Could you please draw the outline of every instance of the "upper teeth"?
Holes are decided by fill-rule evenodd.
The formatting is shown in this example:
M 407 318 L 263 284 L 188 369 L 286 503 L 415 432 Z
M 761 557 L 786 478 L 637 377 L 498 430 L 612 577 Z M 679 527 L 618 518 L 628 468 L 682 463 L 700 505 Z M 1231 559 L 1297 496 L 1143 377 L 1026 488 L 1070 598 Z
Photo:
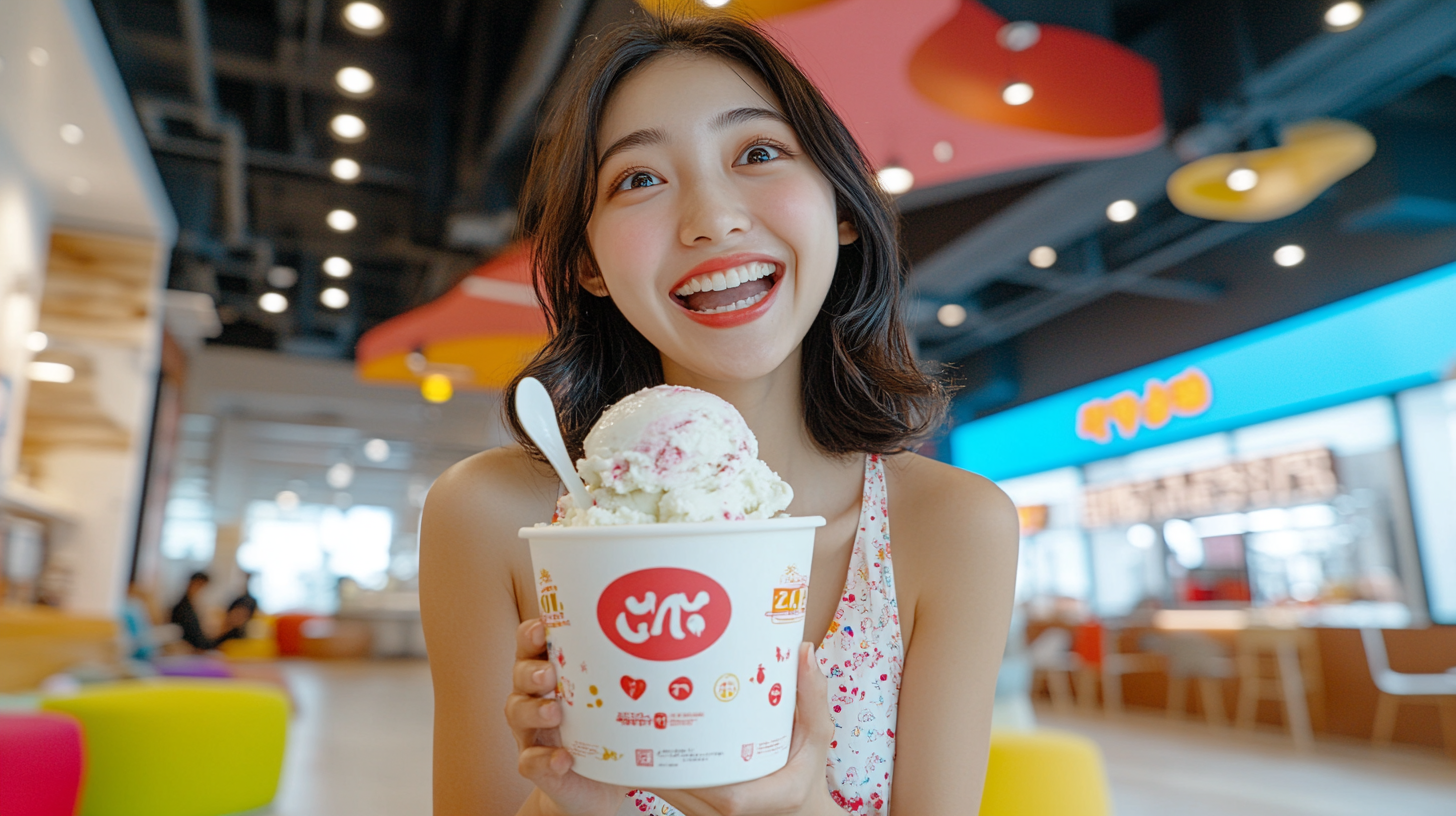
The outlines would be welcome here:
M 674 293 L 679 296 L 686 297 L 694 293 L 706 291 L 721 291 L 739 286 L 743 283 L 759 279 L 773 273 L 776 265 L 766 262 L 751 262 L 731 269 L 696 276 L 681 285 Z

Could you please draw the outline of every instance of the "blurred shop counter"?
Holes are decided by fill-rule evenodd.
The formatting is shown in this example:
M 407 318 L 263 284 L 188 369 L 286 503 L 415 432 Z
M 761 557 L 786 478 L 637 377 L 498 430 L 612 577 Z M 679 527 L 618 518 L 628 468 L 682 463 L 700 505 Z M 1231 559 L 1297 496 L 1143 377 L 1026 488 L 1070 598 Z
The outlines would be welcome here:
M 371 633 L 372 656 L 379 658 L 426 657 L 426 652 L 420 614 L 419 592 L 354 590 L 340 592 L 340 606 L 335 618 L 341 622 L 367 625 Z
M 0 694 L 34 689 L 47 677 L 81 664 L 111 664 L 117 659 L 118 626 L 112 619 L 71 615 L 47 607 L 8 605 L 0 607 Z

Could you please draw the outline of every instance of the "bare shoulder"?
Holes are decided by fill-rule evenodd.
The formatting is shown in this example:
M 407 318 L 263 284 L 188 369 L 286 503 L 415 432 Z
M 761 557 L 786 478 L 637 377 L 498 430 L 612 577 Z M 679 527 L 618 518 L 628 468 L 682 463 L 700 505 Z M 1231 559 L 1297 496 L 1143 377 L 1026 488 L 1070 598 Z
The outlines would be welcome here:
M 521 447 L 513 445 L 480 452 L 452 466 L 432 485 L 425 508 L 426 523 L 442 516 L 477 522 L 485 521 L 489 527 L 510 526 L 513 535 L 515 529 L 549 519 L 549 510 L 556 498 L 555 490 L 556 478 L 547 467 L 530 458 Z M 547 518 L 541 518 L 542 507 L 547 509 Z
M 1016 509 L 1007 495 L 993 482 L 977 474 L 913 453 L 903 453 L 886 459 L 892 502 L 892 515 L 898 532 L 908 526 L 946 532 L 959 531 L 955 538 L 975 537 L 979 534 L 1004 540 L 1008 533 L 1015 534 L 1017 528 Z

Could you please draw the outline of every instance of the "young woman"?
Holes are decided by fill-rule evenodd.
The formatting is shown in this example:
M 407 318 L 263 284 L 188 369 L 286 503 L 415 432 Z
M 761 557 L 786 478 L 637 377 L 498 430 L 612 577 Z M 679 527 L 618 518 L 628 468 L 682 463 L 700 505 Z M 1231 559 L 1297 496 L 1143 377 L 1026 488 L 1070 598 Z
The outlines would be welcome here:
M 525 372 L 545 382 L 561 410 L 565 438 L 578 457 L 588 428 L 608 405 L 639 388 L 666 382 L 705 389 L 735 404 L 757 436 L 763 460 L 794 487 L 791 514 L 826 517 L 815 539 L 811 586 L 791 757 L 783 770 L 760 780 L 711 790 L 631 792 L 579 777 L 559 741 L 560 706 L 543 696 L 556 685 L 538 618 L 529 553 L 515 531 L 550 518 L 561 486 L 511 419 L 518 445 L 482 452 L 450 469 L 432 488 L 422 522 L 422 603 L 435 686 L 434 801 L 436 814 L 774 814 L 886 814 L 974 813 L 986 765 L 992 696 L 1011 608 L 1018 536 L 1015 510 L 998 488 L 976 476 L 905 451 L 942 421 L 944 392 L 914 365 L 898 310 L 905 274 L 893 213 L 848 131 L 808 80 L 762 34 L 743 22 L 711 18 L 641 20 L 598 40 L 577 67 L 533 157 L 521 214 L 554 336 Z M 728 289 L 696 291 L 691 281 L 721 272 Z

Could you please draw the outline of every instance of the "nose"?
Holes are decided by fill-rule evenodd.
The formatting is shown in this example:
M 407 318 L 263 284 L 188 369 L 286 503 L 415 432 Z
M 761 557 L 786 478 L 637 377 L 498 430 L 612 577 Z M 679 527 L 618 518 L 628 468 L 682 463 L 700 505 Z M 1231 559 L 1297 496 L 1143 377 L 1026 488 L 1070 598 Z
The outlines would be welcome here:
M 750 228 L 752 221 L 744 201 L 730 180 L 716 172 L 693 174 L 683 179 L 680 194 L 679 229 L 681 242 L 687 246 L 709 245 L 721 242 L 736 233 L 745 232 Z

